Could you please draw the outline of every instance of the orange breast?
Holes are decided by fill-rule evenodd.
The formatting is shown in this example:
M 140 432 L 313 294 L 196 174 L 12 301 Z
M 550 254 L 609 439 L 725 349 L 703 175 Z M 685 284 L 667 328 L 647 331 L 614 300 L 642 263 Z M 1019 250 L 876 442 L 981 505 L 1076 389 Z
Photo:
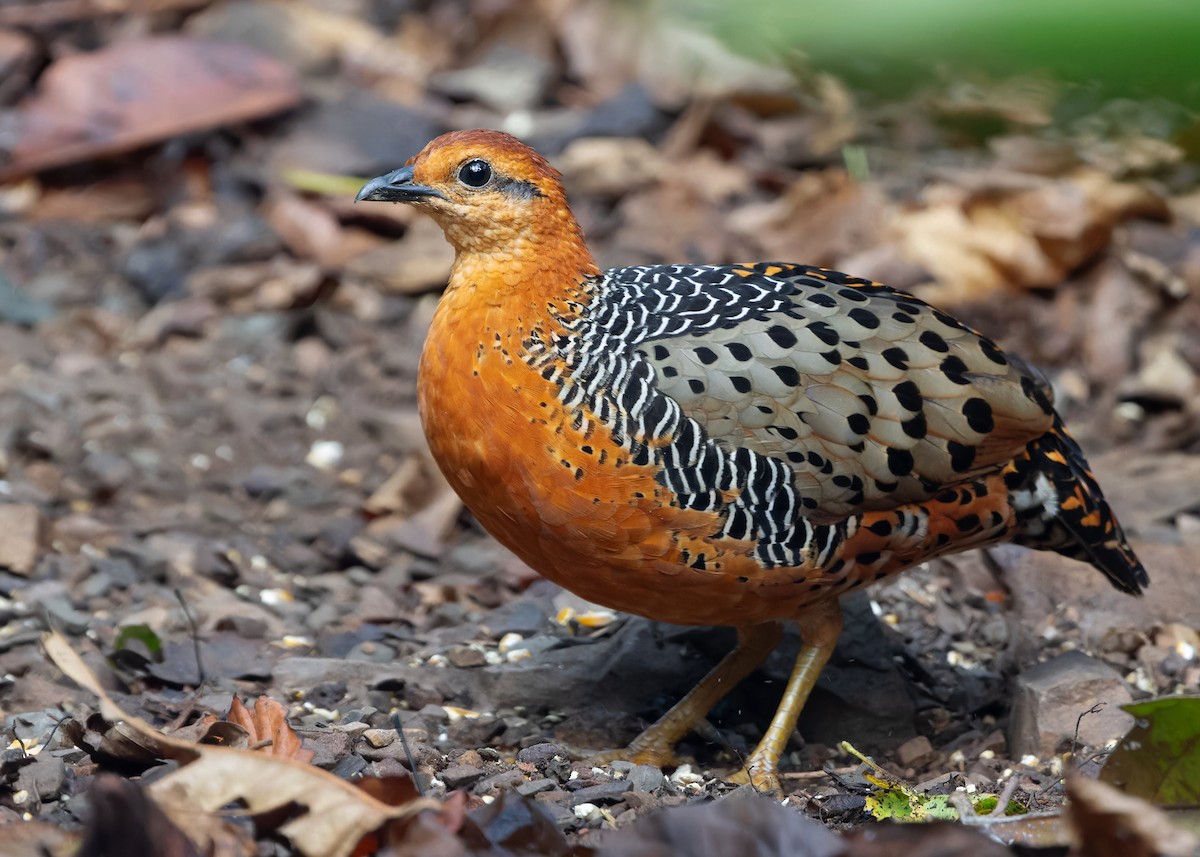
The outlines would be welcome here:
M 624 611 L 681 624 L 746 624 L 795 613 L 795 599 L 780 600 L 780 583 L 790 583 L 798 571 L 766 573 L 751 557 L 752 543 L 709 538 L 720 527 L 715 515 L 673 507 L 671 493 L 656 482 L 654 467 L 630 464 L 628 450 L 614 444 L 609 432 L 592 420 L 579 428 L 576 414 L 560 406 L 557 387 L 522 361 L 520 341 L 528 333 L 527 320 L 496 307 L 482 313 L 464 311 L 468 296 L 448 294 L 439 306 L 421 358 L 419 400 L 422 421 L 435 458 L 448 481 L 487 530 L 538 572 L 585 598 Z M 705 554 L 710 559 L 705 570 L 691 568 L 680 558 Z M 748 584 L 743 574 L 753 565 L 755 578 Z M 808 600 L 799 589 L 789 595 Z

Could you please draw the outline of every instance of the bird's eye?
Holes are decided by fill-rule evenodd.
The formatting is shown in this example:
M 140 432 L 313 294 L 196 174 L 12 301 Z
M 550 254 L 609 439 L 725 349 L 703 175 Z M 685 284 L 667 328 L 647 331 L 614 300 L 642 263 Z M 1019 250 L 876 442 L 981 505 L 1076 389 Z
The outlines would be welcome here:
M 490 166 L 485 160 L 475 159 L 468 162 L 459 169 L 459 181 L 469 187 L 480 188 L 486 185 L 491 179 L 493 174 Z

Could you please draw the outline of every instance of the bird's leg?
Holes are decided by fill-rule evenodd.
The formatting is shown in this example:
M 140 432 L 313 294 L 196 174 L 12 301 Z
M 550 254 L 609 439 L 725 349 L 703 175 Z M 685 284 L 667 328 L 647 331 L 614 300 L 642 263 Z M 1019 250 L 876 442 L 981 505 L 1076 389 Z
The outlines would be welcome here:
M 789 679 L 783 697 L 768 729 L 740 772 L 729 779 L 732 783 L 751 783 L 757 791 L 778 794 L 782 791 L 777 771 L 778 761 L 796 727 L 798 717 L 834 649 L 842 628 L 842 612 L 836 599 L 815 606 L 798 618 L 803 644 Z
M 739 639 L 736 648 L 724 658 L 685 696 L 658 720 L 644 731 L 624 750 L 608 751 L 592 758 L 594 763 L 602 764 L 617 760 L 624 760 L 659 766 L 674 764 L 674 745 L 691 731 L 726 694 L 763 662 L 782 638 L 782 628 L 778 622 L 738 628 Z

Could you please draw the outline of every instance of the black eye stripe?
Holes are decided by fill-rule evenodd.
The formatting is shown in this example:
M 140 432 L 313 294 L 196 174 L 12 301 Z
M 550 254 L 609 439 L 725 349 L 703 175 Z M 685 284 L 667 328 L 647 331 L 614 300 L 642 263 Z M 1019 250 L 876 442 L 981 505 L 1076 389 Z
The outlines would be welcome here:
M 461 183 L 471 188 L 482 188 L 490 182 L 493 174 L 491 166 L 485 161 L 480 159 L 473 159 L 462 166 L 459 170 L 458 178 Z

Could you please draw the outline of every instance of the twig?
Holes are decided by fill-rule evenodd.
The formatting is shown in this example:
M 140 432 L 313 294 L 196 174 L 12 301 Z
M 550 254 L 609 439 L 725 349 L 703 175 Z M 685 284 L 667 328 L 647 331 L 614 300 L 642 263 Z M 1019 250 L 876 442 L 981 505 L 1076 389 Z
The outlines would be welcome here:
M 206 683 L 207 675 L 201 656 L 201 648 L 198 629 L 181 590 L 177 587 L 172 590 L 182 609 L 190 627 L 194 651 L 194 655 L 198 672 L 198 688 Z
M 1082 720 L 1090 714 L 1096 714 L 1100 713 L 1106 704 L 1103 700 L 1096 703 L 1089 709 L 1078 715 L 1072 740 L 1071 753 L 1071 757 L 1074 762 L 1079 736 Z
M 996 817 L 1001 817 L 1006 815 L 1008 806 L 1018 787 L 1020 779 L 1015 773 L 1009 779 L 1001 793 L 997 798 L 997 802 L 989 814 L 989 816 Z
M 404 731 L 402 722 L 397 712 L 393 712 L 391 716 L 391 721 L 400 739 L 405 752 L 415 787 L 419 797 L 425 797 L 425 793 L 420 781 L 415 758 L 408 743 L 407 738 Z

